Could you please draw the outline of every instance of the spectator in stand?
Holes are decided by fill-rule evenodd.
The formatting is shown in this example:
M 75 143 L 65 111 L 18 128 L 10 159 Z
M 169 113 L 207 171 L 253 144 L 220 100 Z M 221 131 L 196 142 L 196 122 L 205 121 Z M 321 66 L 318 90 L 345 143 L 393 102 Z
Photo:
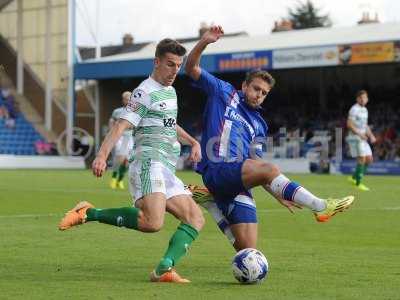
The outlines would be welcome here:
M 17 115 L 16 103 L 15 102 L 13 94 L 12 96 L 12 91 L 8 88 L 2 88 L 0 92 L 0 96 L 1 100 L 0 108 L 1 112 L 0 113 L 5 119 L 5 123 L 8 128 L 15 128 L 15 122 Z
M 395 146 L 394 161 L 400 162 L 400 138 L 399 136 L 396 140 Z
M 396 138 L 396 131 L 393 126 L 393 124 L 391 124 L 385 129 L 384 134 L 384 139 L 385 141 L 394 142 Z
M 37 154 L 40 155 L 48 155 L 50 154 L 52 149 L 52 145 L 51 144 L 46 142 L 42 140 L 39 140 L 35 142 L 35 149 Z
M 2 90 L 0 87 L 0 119 L 3 118 L 5 118 L 8 114 L 7 110 L 5 106 L 4 100 L 2 96 Z
M 41 155 L 56 155 L 60 154 L 58 152 L 56 143 L 52 142 L 48 142 L 43 140 L 38 140 L 35 142 L 35 146 L 36 154 Z

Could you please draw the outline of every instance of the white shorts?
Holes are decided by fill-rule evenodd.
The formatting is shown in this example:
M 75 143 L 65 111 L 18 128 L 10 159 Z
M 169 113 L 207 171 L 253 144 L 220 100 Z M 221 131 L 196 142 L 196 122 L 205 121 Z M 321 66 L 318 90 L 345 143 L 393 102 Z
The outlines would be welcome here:
M 121 156 L 128 157 L 130 154 L 133 148 L 133 137 L 131 136 L 124 135 L 120 137 L 120 138 L 117 142 L 114 148 L 114 155 L 117 156 Z
M 355 158 L 357 157 L 361 157 L 372 156 L 372 153 L 371 148 L 367 141 L 348 138 L 347 140 L 346 140 L 349 146 L 350 152 L 351 157 Z
M 183 182 L 169 169 L 159 162 L 147 160 L 143 161 L 136 160 L 129 165 L 129 189 L 134 203 L 139 199 L 146 195 L 157 192 L 164 193 L 167 199 L 179 195 L 192 195 L 190 191 L 185 188 Z

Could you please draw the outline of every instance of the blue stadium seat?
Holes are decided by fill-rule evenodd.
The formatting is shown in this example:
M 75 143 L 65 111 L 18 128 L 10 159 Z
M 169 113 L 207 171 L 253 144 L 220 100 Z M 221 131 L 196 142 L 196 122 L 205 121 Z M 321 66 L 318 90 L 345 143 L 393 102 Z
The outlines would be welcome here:
M 0 154 L 28 155 L 36 155 L 35 146 L 35 142 L 38 140 L 42 140 L 44 139 L 34 128 L 31 123 L 26 120 L 21 113 L 16 120 L 16 124 L 15 128 L 11 129 L 7 128 L 3 119 L 0 119 Z

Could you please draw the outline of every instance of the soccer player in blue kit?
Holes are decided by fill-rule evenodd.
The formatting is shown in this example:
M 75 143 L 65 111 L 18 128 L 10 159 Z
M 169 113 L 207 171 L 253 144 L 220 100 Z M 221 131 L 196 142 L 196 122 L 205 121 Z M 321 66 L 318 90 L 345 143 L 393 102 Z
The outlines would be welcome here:
M 303 187 L 289 179 L 281 173 L 277 166 L 261 159 L 260 140 L 266 139 L 268 127 L 259 112 L 261 105 L 276 82 L 268 72 L 261 70 L 255 70 L 248 73 L 240 91 L 236 90 L 232 85 L 215 77 L 200 67 L 200 60 L 202 53 L 208 45 L 217 41 L 223 34 L 222 26 L 212 26 L 200 39 L 188 56 L 185 69 L 187 74 L 193 81 L 193 85 L 201 89 L 207 95 L 207 102 L 203 117 L 204 126 L 201 141 L 202 159 L 197 168 L 197 172 L 201 174 L 204 183 L 207 188 L 191 187 L 195 199 L 204 204 L 217 222 L 220 228 L 231 241 L 234 247 L 238 251 L 245 248 L 256 248 L 257 238 L 257 219 L 255 202 L 251 193 L 252 187 L 261 186 L 291 211 L 293 207 L 306 207 L 312 210 L 318 222 L 325 222 L 338 212 L 348 208 L 354 200 L 353 195 L 340 199 L 322 199 L 314 195 Z M 202 201 L 205 199 L 210 200 L 209 190 L 214 201 Z

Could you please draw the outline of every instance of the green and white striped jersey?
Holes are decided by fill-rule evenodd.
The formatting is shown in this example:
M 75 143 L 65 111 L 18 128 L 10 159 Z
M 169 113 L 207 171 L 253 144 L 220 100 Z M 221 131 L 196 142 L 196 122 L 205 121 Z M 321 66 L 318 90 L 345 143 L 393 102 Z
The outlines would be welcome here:
M 125 110 L 125 107 L 120 107 L 114 110 L 113 111 L 111 117 L 114 121 L 117 121 Z M 128 129 L 124 131 L 123 135 L 126 136 L 131 136 L 133 135 L 133 131 L 130 129 Z
M 364 134 L 367 132 L 368 122 L 368 112 L 367 108 L 362 106 L 357 103 L 356 103 L 350 109 L 348 117 L 359 131 Z M 359 140 L 361 140 L 361 138 L 350 130 L 349 131 L 349 135 L 348 133 L 349 138 Z
M 134 131 L 135 146 L 130 161 L 137 160 L 149 160 L 158 161 L 173 171 L 175 171 L 177 161 L 180 154 L 180 144 L 177 139 L 176 123 L 177 115 L 177 96 L 175 90 L 172 86 L 163 86 L 150 77 L 140 84 L 133 92 L 130 100 L 120 117 L 128 121 L 135 126 Z

